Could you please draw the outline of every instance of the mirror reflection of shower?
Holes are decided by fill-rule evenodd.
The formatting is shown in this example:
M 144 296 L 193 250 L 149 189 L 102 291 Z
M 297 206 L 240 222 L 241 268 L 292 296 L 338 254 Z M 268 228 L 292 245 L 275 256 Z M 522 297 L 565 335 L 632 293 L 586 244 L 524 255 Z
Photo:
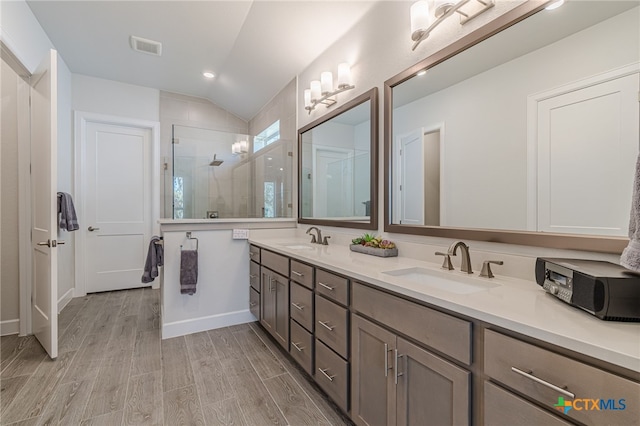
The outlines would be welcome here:
M 232 153 L 233 143 L 252 139 L 247 135 L 178 125 L 173 125 L 172 173 L 167 172 L 165 176 L 167 186 L 173 189 L 166 198 L 166 211 L 171 211 L 174 219 L 287 217 L 292 217 L 291 199 L 292 175 L 292 142 L 278 139 L 266 146 L 255 144 L 249 144 L 248 153 Z

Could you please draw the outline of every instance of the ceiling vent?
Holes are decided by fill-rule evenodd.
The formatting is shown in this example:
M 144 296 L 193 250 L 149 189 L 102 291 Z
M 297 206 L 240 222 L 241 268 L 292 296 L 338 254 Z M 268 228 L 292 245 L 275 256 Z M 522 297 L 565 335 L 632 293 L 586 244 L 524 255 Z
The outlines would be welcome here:
M 130 42 L 132 49 L 136 51 L 153 55 L 157 56 L 161 56 L 162 52 L 162 44 L 159 42 L 135 36 L 130 36 Z

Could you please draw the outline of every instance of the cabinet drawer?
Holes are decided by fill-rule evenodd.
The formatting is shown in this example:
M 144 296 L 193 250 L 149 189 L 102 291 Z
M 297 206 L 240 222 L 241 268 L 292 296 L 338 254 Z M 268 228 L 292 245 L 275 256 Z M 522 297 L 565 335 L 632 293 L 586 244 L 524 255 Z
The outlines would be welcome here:
M 297 261 L 295 260 L 291 260 L 291 271 L 290 278 L 295 281 L 301 284 L 310 289 L 314 288 L 313 287 L 313 267 Z
M 339 276 L 329 272 L 318 269 L 316 269 L 315 285 L 316 293 L 325 295 L 325 296 L 338 302 L 344 305 L 348 305 L 348 279 Z
M 260 257 L 261 251 L 260 247 L 252 245 L 250 245 L 249 250 L 249 258 L 255 262 L 259 263 L 261 262 L 261 258 Z
M 490 330 L 485 330 L 484 356 L 485 360 L 484 370 L 487 375 L 513 389 L 553 410 L 558 409 L 554 406 L 561 403 L 560 398 L 575 405 L 567 411 L 566 415 L 586 424 L 635 424 L 640 417 L 640 407 L 635 402 L 640 394 L 640 384 L 537 346 L 501 334 Z M 599 404 L 591 401 L 600 399 Z
M 260 294 L 252 287 L 250 287 L 250 312 L 254 315 L 256 319 L 260 319 Z
M 316 294 L 315 299 L 315 336 L 343 357 L 347 359 L 348 337 L 348 330 L 349 326 L 348 319 L 348 310 Z
M 321 342 L 316 339 L 315 356 L 315 366 L 314 377 L 319 386 L 332 398 L 334 402 L 346 412 L 348 412 L 348 402 L 347 398 L 348 392 L 348 377 L 349 371 L 347 362 L 344 360 Z
M 395 296 L 390 295 L 359 283 L 353 283 L 352 305 L 353 309 L 399 332 L 415 339 L 419 342 L 468 365 L 472 363 L 472 323 Z
M 304 327 L 309 331 L 313 331 L 313 296 L 312 291 L 296 283 L 291 282 L 290 291 L 290 312 L 291 318 L 295 319 L 298 323 Z
M 313 375 L 312 357 L 314 340 L 312 334 L 310 333 L 294 321 L 291 321 L 290 326 L 290 340 L 291 344 L 290 353 L 295 360 L 311 375 Z
M 250 265 L 250 276 L 249 274 L 250 282 L 250 286 L 259 292 L 260 290 L 260 265 L 257 263 L 251 260 Z
M 284 276 L 288 277 L 289 273 L 289 260 L 287 257 L 265 250 L 261 251 L 261 261 L 262 265 Z
M 531 425 L 568 426 L 572 424 L 540 408 L 493 384 L 485 381 L 484 386 L 484 424 L 498 426 Z

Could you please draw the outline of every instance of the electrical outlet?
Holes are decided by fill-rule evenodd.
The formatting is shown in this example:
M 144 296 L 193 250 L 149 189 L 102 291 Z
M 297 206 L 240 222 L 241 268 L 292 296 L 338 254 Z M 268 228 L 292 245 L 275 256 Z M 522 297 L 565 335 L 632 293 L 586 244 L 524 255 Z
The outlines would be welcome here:
M 232 239 L 248 239 L 249 237 L 249 230 L 247 229 L 233 229 Z

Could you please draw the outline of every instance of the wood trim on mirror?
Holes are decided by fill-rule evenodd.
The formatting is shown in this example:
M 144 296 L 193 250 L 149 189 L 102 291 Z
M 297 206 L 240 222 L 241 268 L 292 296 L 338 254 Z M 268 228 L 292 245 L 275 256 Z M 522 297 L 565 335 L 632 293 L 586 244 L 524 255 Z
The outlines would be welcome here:
M 530 0 L 520 5 L 423 60 L 386 81 L 384 85 L 384 103 L 383 107 L 384 121 L 384 231 L 389 233 L 410 234 L 436 237 L 483 241 L 561 249 L 567 249 L 620 254 L 628 243 L 628 238 L 587 235 L 581 235 L 519 231 L 445 227 L 400 225 L 391 223 L 392 157 L 393 123 L 393 88 L 414 76 L 419 70 L 428 69 L 475 45 L 497 33 L 521 21 L 543 9 L 549 1 L 543 0 Z
M 337 108 L 331 112 L 308 124 L 298 130 L 298 223 L 315 225 L 376 230 L 378 229 L 378 174 L 379 128 L 378 115 L 379 117 L 378 90 L 376 86 L 374 88 L 360 95 Z M 370 209 L 370 218 L 369 222 L 345 221 L 325 219 L 301 218 L 302 208 L 302 134 L 307 131 L 367 101 L 370 101 L 370 177 L 371 181 L 370 188 L 370 198 L 371 202 Z

